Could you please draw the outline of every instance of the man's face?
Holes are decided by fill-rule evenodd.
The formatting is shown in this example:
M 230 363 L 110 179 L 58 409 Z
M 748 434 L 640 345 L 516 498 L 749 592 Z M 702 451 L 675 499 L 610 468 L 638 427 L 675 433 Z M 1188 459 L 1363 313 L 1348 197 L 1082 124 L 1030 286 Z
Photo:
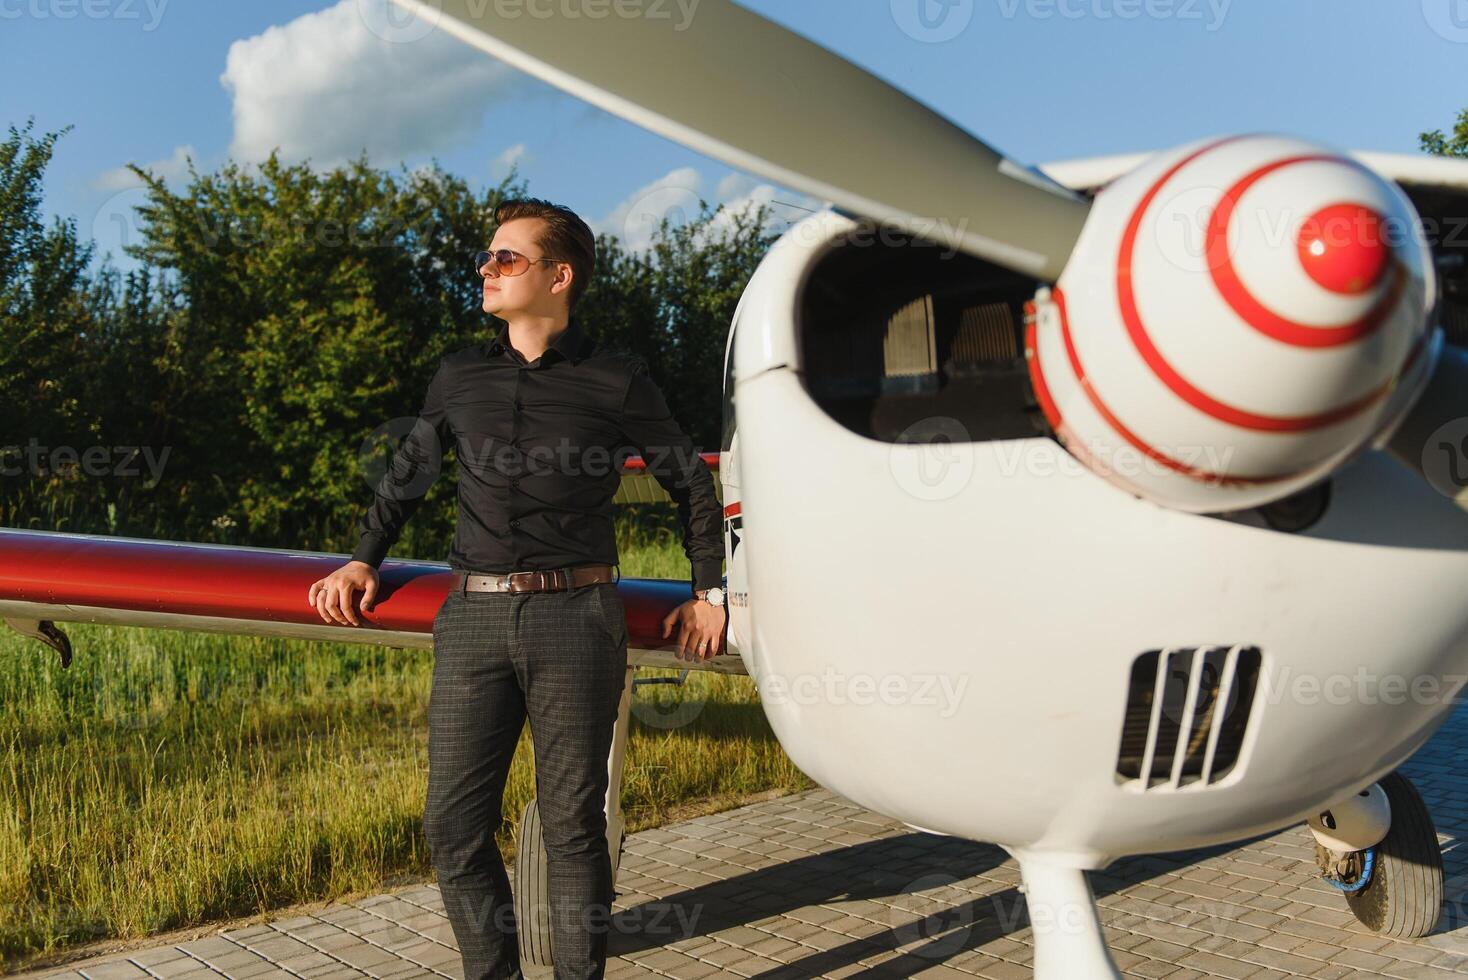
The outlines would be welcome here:
M 552 315 L 564 309 L 568 301 L 572 273 L 569 264 L 532 261 L 524 275 L 489 277 L 483 279 L 483 308 L 485 312 L 504 318 L 521 313 Z M 540 236 L 546 228 L 546 221 L 537 217 L 524 217 L 505 222 L 498 228 L 488 248 L 492 252 L 502 249 L 510 249 L 531 259 L 558 258 L 545 253 L 539 243 Z

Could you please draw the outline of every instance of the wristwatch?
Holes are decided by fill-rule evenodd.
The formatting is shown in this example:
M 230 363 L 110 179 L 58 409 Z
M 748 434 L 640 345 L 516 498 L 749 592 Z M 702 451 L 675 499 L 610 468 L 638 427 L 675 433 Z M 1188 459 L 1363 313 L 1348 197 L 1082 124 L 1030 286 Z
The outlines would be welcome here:
M 702 594 L 696 593 L 696 597 L 702 599 L 715 607 L 723 607 L 725 599 L 724 589 L 718 587 L 712 587 L 708 589 L 702 590 Z

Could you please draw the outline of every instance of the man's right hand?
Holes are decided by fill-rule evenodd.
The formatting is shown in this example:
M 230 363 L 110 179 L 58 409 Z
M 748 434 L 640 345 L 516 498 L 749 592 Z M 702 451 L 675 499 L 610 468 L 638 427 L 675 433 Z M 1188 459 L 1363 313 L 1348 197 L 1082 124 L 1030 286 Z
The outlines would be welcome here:
M 308 592 L 308 602 L 314 606 L 325 622 L 361 626 L 352 602 L 355 591 L 362 591 L 361 607 L 365 611 L 370 610 L 378 592 L 380 582 L 378 569 L 364 562 L 352 560 L 326 577 L 312 584 Z

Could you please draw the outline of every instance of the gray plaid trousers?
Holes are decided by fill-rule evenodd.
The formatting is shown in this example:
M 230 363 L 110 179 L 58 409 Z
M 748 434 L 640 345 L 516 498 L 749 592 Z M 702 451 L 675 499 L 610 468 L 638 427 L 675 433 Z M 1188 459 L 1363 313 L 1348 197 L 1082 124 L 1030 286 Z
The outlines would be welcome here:
M 547 854 L 550 915 L 555 978 L 602 979 L 614 891 L 605 837 L 608 760 L 627 662 L 627 632 L 623 604 L 613 581 L 557 592 L 501 593 L 450 591 L 432 623 L 435 655 L 429 709 L 429 776 L 424 828 L 446 910 L 463 960 L 464 980 L 521 978 L 518 937 L 508 876 L 494 838 L 502 819 L 502 796 L 514 750 L 528 715 L 534 751 L 537 804 Z

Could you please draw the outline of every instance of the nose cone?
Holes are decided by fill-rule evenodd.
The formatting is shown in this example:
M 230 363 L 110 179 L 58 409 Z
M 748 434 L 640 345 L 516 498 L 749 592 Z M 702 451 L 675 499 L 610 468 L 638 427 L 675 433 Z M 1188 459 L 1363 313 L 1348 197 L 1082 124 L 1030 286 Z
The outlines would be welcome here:
M 1300 263 L 1314 283 L 1334 293 L 1356 295 L 1370 290 L 1379 283 L 1387 267 L 1391 251 L 1385 240 L 1382 216 L 1372 208 L 1354 204 L 1336 204 L 1317 211 L 1302 224 L 1297 241 Z
M 1364 166 L 1331 150 L 1287 137 L 1248 135 L 1201 141 L 1160 154 L 1098 192 L 1084 233 L 1055 290 L 1037 299 L 1029 350 L 1032 381 L 1051 426 L 1072 454 L 1124 489 L 1165 505 L 1202 513 L 1244 509 L 1280 499 L 1326 475 L 1367 443 L 1388 418 L 1395 390 L 1414 391 L 1425 365 L 1435 274 L 1420 219 L 1402 190 Z

